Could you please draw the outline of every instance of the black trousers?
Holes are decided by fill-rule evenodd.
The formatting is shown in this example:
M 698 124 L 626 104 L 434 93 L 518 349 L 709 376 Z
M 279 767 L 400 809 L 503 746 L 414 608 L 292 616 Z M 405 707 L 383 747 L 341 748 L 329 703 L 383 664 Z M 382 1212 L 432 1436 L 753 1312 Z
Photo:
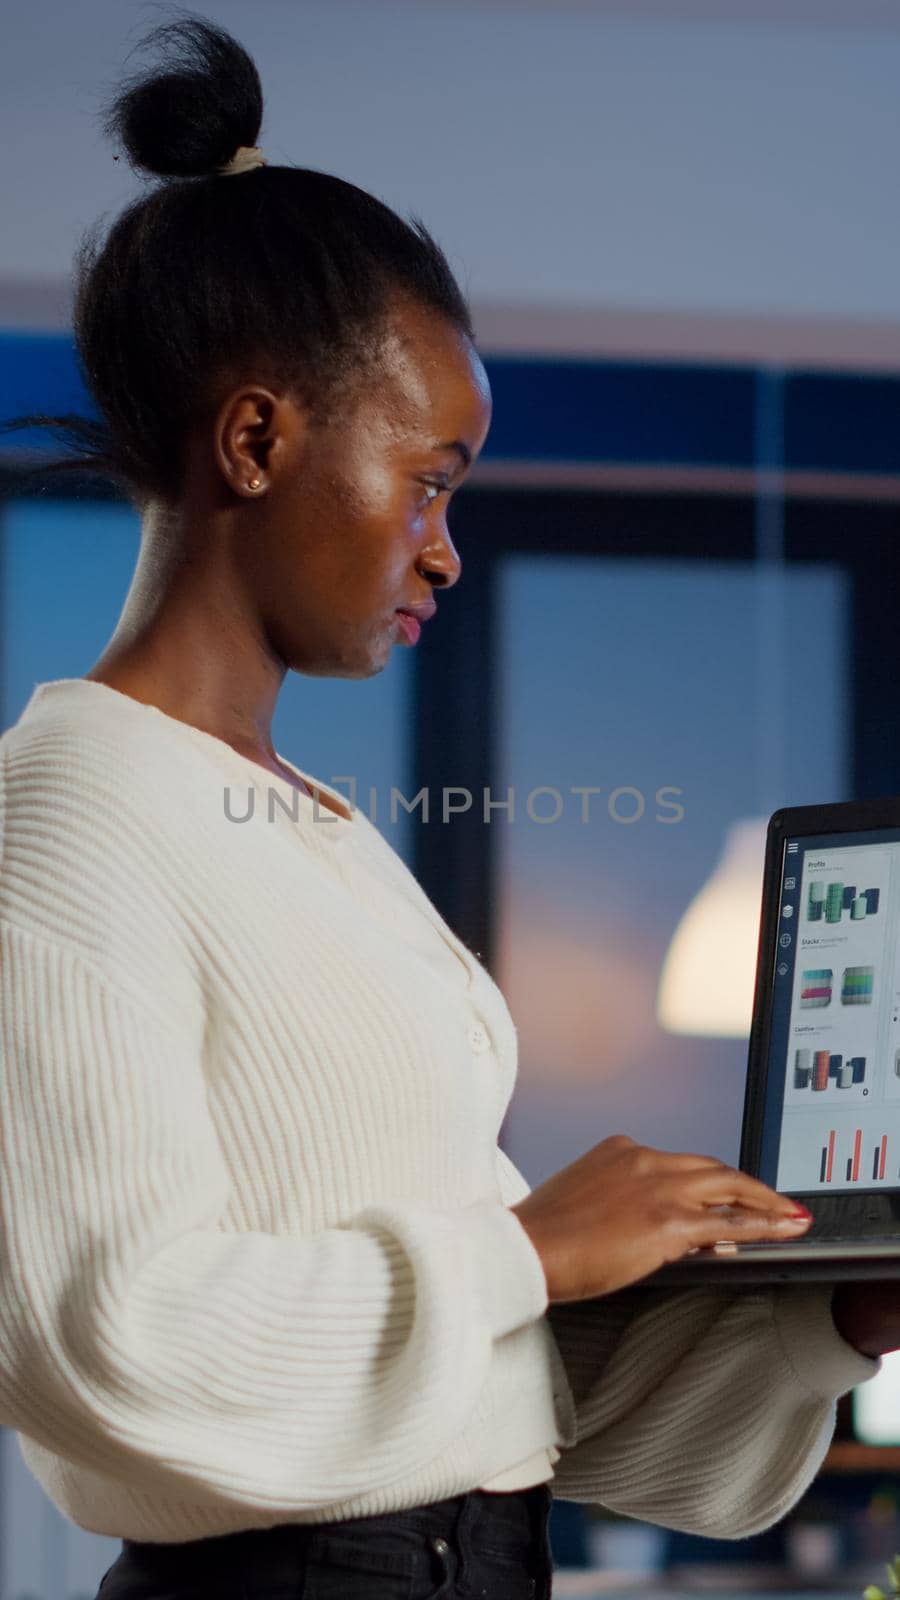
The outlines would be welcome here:
M 548 1535 L 552 1493 L 545 1483 L 528 1489 L 500 1494 L 479 1490 L 408 1510 L 326 1524 L 285 1524 L 184 1543 L 164 1544 L 124 1540 L 122 1551 L 103 1579 L 96 1600 L 456 1600 L 459 1596 L 484 1600 L 548 1600 L 552 1592 L 552 1559 Z

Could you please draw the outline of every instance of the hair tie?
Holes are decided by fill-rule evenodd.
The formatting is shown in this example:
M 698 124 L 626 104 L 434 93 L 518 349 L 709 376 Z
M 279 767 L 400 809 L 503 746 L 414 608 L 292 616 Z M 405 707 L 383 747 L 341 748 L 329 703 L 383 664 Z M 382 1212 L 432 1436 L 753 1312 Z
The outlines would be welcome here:
M 218 169 L 219 175 L 236 175 L 267 164 L 262 151 L 259 147 L 253 147 L 239 146 L 230 162 Z

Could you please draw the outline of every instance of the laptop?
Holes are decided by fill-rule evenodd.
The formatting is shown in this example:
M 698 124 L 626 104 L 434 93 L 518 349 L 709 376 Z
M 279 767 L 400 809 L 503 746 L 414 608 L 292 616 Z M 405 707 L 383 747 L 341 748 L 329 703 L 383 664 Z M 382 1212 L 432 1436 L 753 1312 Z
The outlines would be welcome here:
M 644 1284 L 766 1283 L 900 1278 L 900 797 L 782 809 L 770 818 L 767 832 L 760 927 L 739 1168 L 807 1206 L 815 1218 L 806 1234 L 796 1240 L 716 1245 L 698 1250 L 640 1281 Z

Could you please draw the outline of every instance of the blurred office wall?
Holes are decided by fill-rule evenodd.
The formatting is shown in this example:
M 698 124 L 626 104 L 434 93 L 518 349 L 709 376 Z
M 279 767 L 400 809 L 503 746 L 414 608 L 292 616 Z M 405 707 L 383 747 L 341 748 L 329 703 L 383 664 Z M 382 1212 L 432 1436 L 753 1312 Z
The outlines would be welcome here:
M 900 321 L 900 213 L 894 201 L 900 82 L 900 9 L 866 0 L 759 6 L 748 0 L 660 5 L 489 0 L 261 0 L 200 0 L 195 9 L 232 29 L 251 49 L 261 72 L 267 107 L 261 142 L 271 159 L 330 170 L 373 190 L 404 212 L 415 211 L 437 232 L 476 302 L 839 318 Z M 14 156 L 0 164 L 0 206 L 4 220 L 0 307 L 33 304 L 32 317 L 57 315 L 73 249 L 84 226 L 137 192 L 137 182 L 100 135 L 96 114 L 129 49 L 166 11 L 134 0 L 85 0 L 75 9 L 33 0 L 6 30 L 0 64 L 0 100 Z

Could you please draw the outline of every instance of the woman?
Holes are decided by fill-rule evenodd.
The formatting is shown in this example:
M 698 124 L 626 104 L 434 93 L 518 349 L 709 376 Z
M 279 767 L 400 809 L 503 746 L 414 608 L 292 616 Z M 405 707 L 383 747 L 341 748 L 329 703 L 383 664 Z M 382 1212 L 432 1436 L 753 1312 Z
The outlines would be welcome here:
M 607 1139 L 533 1192 L 496 1143 L 516 1075 L 516 1032 L 501 994 L 372 824 L 274 749 L 270 723 L 285 672 L 364 679 L 380 671 L 461 574 L 445 507 L 488 434 L 491 397 L 463 298 L 435 241 L 353 186 L 318 172 L 269 165 L 258 147 L 262 97 L 253 61 L 213 23 L 188 18 L 152 31 L 163 64 L 128 83 L 107 118 L 135 167 L 164 179 L 79 256 L 76 344 L 104 426 L 65 422 L 87 447 L 79 456 L 121 482 L 143 514 L 139 563 L 113 638 L 85 677 L 42 683 L 1 742 L 3 1047 L 0 1419 L 18 1431 L 25 1461 L 60 1510 L 81 1527 L 124 1540 L 101 1586 L 103 1600 L 274 1595 L 412 1600 L 476 1593 L 500 1600 L 551 1594 L 548 1513 L 553 1493 L 701 1533 L 738 1537 L 773 1522 L 804 1492 L 829 1443 L 835 1396 L 871 1375 L 898 1322 L 891 1290 L 832 1306 L 827 1291 L 618 1293 L 661 1264 L 713 1239 L 789 1237 L 809 1225 L 792 1201 L 716 1161 Z M 262 778 L 270 806 L 237 804 Z

